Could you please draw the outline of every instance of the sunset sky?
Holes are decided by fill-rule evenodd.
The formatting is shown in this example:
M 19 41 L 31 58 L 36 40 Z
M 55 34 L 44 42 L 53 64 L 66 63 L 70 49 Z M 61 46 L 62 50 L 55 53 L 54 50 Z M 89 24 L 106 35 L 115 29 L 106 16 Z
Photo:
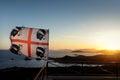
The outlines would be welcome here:
M 16 26 L 21 26 L 37 28 L 49 29 L 50 31 L 50 40 L 49 38 L 50 49 L 56 49 L 54 50 L 61 49 L 79 49 L 84 48 L 107 49 L 120 49 L 120 0 L 0 0 L 0 49 L 9 49 L 10 47 L 10 41 L 9 36 L 12 29 Z

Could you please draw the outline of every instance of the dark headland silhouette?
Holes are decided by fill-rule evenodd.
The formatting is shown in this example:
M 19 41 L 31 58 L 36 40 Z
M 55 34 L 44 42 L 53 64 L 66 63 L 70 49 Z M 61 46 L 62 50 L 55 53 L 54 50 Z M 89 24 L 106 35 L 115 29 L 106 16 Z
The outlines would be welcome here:
M 91 56 L 75 55 L 77 56 L 66 56 L 59 58 L 57 58 L 49 57 L 49 60 L 53 60 L 51 61 L 60 63 L 69 64 L 73 64 L 71 63 L 78 64 L 86 64 L 90 65 L 88 64 L 94 64 L 101 65 L 103 66 L 83 66 L 73 65 L 66 67 L 56 66 L 58 67 L 51 67 L 49 66 L 47 70 L 49 76 L 106 76 L 104 75 L 109 76 L 117 76 L 115 75 L 120 74 L 120 61 L 119 57 L 120 53 L 115 53 L 117 54 L 113 54 L 109 55 L 103 54 Z M 16 66 L 12 67 L 3 69 L 0 69 L 0 79 L 3 80 L 33 80 L 37 74 L 40 69 L 39 67 L 33 68 L 17 67 Z M 26 61 L 33 60 L 26 57 L 23 58 L 20 59 L 24 59 Z M 14 58 L 10 58 L 10 59 L 15 60 Z M 74 54 L 77 51 L 73 51 Z M 77 52 L 79 52 L 78 50 Z

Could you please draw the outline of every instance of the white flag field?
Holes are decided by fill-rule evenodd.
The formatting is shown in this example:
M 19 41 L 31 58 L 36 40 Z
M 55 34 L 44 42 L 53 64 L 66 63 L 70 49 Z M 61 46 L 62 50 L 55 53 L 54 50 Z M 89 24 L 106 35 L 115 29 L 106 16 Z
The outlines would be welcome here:
M 48 53 L 49 49 L 48 51 L 49 39 L 49 30 L 47 29 L 41 29 L 33 28 L 21 27 L 18 27 L 14 28 L 11 32 L 10 36 L 11 44 L 10 51 L 15 54 L 22 54 L 28 57 L 32 57 L 37 58 L 44 60 L 47 60 L 48 58 Z

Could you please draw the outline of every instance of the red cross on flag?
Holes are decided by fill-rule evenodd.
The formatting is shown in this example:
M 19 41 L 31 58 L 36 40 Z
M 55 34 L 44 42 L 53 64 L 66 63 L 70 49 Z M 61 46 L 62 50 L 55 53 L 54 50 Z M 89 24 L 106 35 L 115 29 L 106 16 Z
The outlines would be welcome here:
M 47 60 L 48 46 L 49 30 L 45 29 L 30 28 L 24 27 L 17 27 L 15 28 L 11 31 L 10 37 L 11 43 L 10 51 L 13 53 L 18 54 L 22 54 L 29 57 L 33 57 Z

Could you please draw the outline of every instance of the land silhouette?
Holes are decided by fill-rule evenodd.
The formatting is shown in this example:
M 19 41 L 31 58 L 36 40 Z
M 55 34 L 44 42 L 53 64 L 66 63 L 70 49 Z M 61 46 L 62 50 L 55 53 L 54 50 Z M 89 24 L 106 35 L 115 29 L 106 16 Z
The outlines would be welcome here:
M 109 52 L 111 51 L 108 51 L 104 50 L 105 54 L 102 54 L 91 56 L 78 55 L 74 56 L 67 56 L 67 55 L 63 57 L 57 58 L 49 57 L 49 60 L 53 61 L 54 62 L 66 64 L 82 64 L 81 66 L 77 65 L 73 65 L 65 67 L 58 66 L 54 67 L 52 67 L 48 66 L 47 70 L 48 74 L 46 75 L 51 76 L 112 76 L 117 77 L 115 76 L 120 76 L 119 73 L 120 75 L 120 61 L 119 56 L 120 54 L 117 50 L 117 53 L 111 54 L 109 55 L 105 53 Z M 33 68 L 29 67 L 27 68 L 23 67 L 19 67 L 15 66 L 13 67 L 2 69 L 0 69 L 0 79 L 5 80 L 11 79 L 12 80 L 33 80 L 39 71 L 40 69 L 39 67 Z M 100 66 L 82 66 L 85 64 L 90 65 L 88 64 L 93 64 L 102 65 Z M 22 58 L 26 61 L 33 60 L 26 57 Z M 76 50 L 78 51 L 70 51 L 74 54 L 75 52 L 82 52 L 81 51 Z M 87 51 L 89 50 L 85 51 L 85 50 L 81 53 L 88 52 L 93 52 L 93 51 Z M 12 58 L 12 60 L 17 60 L 13 58 Z M 95 53 L 96 50 L 94 50 Z M 49 62 L 47 63 L 50 64 Z

